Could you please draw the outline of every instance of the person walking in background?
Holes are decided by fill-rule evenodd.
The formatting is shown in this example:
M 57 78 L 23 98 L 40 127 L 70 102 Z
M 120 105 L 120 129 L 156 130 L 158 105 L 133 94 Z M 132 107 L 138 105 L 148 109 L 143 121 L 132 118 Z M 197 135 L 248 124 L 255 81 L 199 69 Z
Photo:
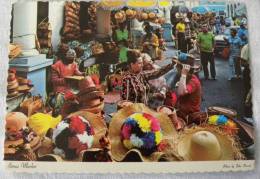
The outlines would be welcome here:
M 237 30 L 235 29 L 231 29 L 231 34 L 227 40 L 225 37 L 225 40 L 228 44 L 230 49 L 229 62 L 230 71 L 229 72 L 229 77 L 228 79 L 229 81 L 235 78 L 241 78 L 241 67 L 239 58 L 240 56 L 240 51 L 242 46 L 242 42 L 238 35 L 237 34 Z
M 143 53 L 147 53 L 152 59 L 153 60 L 158 60 L 159 55 L 158 51 L 159 47 L 159 40 L 157 36 L 153 32 L 153 28 L 149 23 L 144 26 L 144 30 L 146 33 L 143 38 L 142 41 Z
M 242 45 L 244 45 L 248 43 L 248 31 L 246 27 L 247 23 L 247 21 L 244 17 L 244 20 L 243 18 L 240 25 L 240 29 L 239 27 L 237 34 L 238 36 L 242 41 Z
M 221 28 L 220 34 L 223 34 L 225 29 L 225 20 L 223 16 L 220 16 L 220 20 Z
M 116 29 L 113 35 L 113 40 L 115 41 L 119 48 L 119 59 L 121 63 L 126 63 L 127 61 L 127 57 L 128 43 L 129 33 L 126 27 L 127 27 L 125 22 L 121 22 L 123 23 L 119 23 L 119 25 L 118 29 Z
M 210 70 L 211 76 L 213 80 L 216 80 L 216 74 L 214 56 L 214 37 L 213 33 L 209 32 L 208 29 L 207 25 L 203 25 L 202 28 L 202 32 L 198 34 L 197 40 L 198 44 L 198 46 L 200 49 L 201 56 L 201 60 L 203 68 L 205 80 L 208 80 L 209 78 L 208 63 L 210 63 Z
M 187 52 L 192 48 L 191 39 L 192 35 L 191 37 L 191 29 L 190 25 L 191 27 L 190 20 L 187 18 L 185 18 L 185 39 L 186 43 L 185 41 L 186 45 L 186 52 Z
M 183 16 L 181 19 L 180 17 L 180 21 L 181 22 L 177 23 L 176 28 L 176 35 L 178 42 L 178 50 L 179 50 L 184 53 L 188 52 L 187 51 L 187 47 L 185 39 L 185 33 L 186 27 Z
M 217 15 L 215 24 L 216 34 L 219 34 L 221 31 L 221 26 L 220 17 L 218 16 Z

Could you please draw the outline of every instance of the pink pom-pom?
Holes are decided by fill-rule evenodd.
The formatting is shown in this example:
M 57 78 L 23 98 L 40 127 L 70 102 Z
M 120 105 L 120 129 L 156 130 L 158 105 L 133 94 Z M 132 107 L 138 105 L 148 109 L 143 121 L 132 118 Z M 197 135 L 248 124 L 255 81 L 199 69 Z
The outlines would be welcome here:
M 156 118 L 149 114 L 145 113 L 142 115 L 149 120 L 150 120 L 151 124 L 151 129 L 153 132 L 161 130 L 160 129 L 160 124 L 158 120 Z
M 125 139 L 130 139 L 131 131 L 131 126 L 129 125 L 124 125 L 121 131 L 122 137 Z
M 160 130 L 160 123 L 156 120 L 152 119 L 151 122 L 151 129 L 154 133 L 155 132 Z

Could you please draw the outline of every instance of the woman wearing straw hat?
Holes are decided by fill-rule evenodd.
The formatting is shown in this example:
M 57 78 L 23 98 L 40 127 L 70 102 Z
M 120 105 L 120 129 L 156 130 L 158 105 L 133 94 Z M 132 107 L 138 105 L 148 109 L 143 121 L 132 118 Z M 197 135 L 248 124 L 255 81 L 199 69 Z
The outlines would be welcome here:
M 188 119 L 186 118 L 193 113 L 198 112 L 200 111 L 201 99 L 201 84 L 197 76 L 193 73 L 196 69 L 197 68 L 194 64 L 194 58 L 190 55 L 188 55 L 184 53 L 180 53 L 179 58 L 178 56 L 177 67 L 178 73 L 175 79 L 175 83 L 177 87 L 178 88 L 174 91 L 170 92 L 167 93 L 166 98 L 165 104 L 169 106 L 173 106 L 177 108 L 178 110 L 178 116 L 184 119 Z

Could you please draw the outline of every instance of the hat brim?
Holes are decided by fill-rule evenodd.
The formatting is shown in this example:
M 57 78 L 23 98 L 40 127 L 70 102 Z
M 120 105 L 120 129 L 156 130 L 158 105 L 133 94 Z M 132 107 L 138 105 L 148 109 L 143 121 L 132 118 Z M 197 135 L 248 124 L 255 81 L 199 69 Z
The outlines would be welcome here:
M 81 110 L 79 111 L 78 111 L 69 115 L 68 117 L 74 116 L 78 115 L 83 117 L 88 120 L 88 121 L 93 128 L 95 133 L 94 136 L 94 141 L 92 147 L 93 148 L 99 148 L 101 147 L 99 143 L 99 139 L 104 136 L 105 136 L 107 129 L 107 127 L 103 118 L 100 116 L 96 114 L 82 110 Z
M 141 103 L 135 103 L 135 104 L 125 107 L 121 109 L 116 113 L 114 114 L 110 124 L 109 131 L 109 138 L 111 142 L 111 152 L 112 156 L 115 161 L 123 161 L 127 156 L 128 155 L 134 152 L 138 155 L 142 156 L 140 161 L 155 161 L 156 159 L 153 154 L 149 156 L 143 156 L 140 152 L 139 150 L 135 149 L 130 150 L 124 147 L 124 146 L 121 139 L 121 127 L 127 118 L 129 116 L 134 113 L 139 112 L 143 112 L 151 114 L 159 120 L 162 131 L 163 136 L 162 140 L 166 140 L 169 144 L 173 144 L 174 137 L 178 134 L 174 127 L 167 115 L 166 115 L 162 113 L 158 113 L 150 109 L 143 104 Z
M 237 141 L 234 136 L 231 136 L 222 131 L 218 127 L 214 126 L 204 125 L 206 126 L 194 126 L 190 128 L 186 128 L 179 136 L 175 143 L 177 144 L 176 147 L 177 153 L 185 160 L 189 161 L 193 161 L 189 154 L 190 144 L 191 139 L 193 135 L 197 132 L 202 131 L 207 131 L 213 133 L 217 138 L 219 142 L 221 149 L 222 153 L 220 158 L 218 159 L 221 160 L 240 160 L 244 159 L 244 155 L 241 152 L 241 147 L 239 143 Z
M 81 96 L 87 94 L 85 93 L 89 94 L 88 93 L 96 92 L 100 92 L 101 91 L 99 87 L 99 89 L 95 87 L 90 87 L 86 88 L 82 90 L 80 90 L 78 94 L 77 95 L 77 96 Z

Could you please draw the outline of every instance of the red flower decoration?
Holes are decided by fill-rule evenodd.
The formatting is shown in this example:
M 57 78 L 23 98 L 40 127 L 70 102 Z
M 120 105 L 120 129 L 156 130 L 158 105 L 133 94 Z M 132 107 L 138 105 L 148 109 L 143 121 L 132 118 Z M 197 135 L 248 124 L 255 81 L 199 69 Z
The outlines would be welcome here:
M 69 90 L 67 91 L 66 91 L 64 96 L 65 98 L 65 100 L 72 100 L 76 99 L 76 96 Z
M 165 149 L 170 147 L 169 143 L 165 140 L 162 140 L 158 146 L 157 149 L 160 153 L 161 152 L 165 150 Z
M 86 126 L 85 124 L 79 116 L 73 116 L 72 118 L 71 116 L 69 128 L 71 132 L 74 132 L 78 134 L 83 134 L 84 132 L 85 130 L 86 132 Z

